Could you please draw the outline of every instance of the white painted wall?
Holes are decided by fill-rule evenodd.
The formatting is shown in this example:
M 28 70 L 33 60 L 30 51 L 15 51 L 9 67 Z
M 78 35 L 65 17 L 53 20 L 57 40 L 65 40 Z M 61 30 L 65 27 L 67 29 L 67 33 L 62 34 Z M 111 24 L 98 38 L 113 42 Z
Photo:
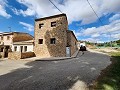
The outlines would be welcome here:
M 27 51 L 25 52 L 33 52 L 33 45 L 12 45 L 12 51 L 14 51 L 14 47 L 17 46 L 17 52 L 20 52 L 21 48 L 20 50 L 20 47 L 23 46 L 23 53 L 24 51 L 24 47 L 27 46 Z

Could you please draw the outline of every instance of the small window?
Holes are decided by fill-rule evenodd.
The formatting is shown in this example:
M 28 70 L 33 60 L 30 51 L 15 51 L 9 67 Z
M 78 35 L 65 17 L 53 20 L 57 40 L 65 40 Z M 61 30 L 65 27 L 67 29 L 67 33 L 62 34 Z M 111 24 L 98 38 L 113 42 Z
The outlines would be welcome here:
M 56 43 L 56 39 L 55 38 L 51 38 L 50 40 L 50 44 L 55 44 Z
M 39 24 L 39 28 L 41 29 L 42 28 L 44 24 L 42 23 L 43 24 Z
M 17 46 L 15 46 L 14 49 L 14 51 L 17 51 Z
M 23 46 L 20 46 L 20 52 L 23 52 Z
M 56 27 L 56 22 L 51 22 L 51 27 Z
M 43 39 L 39 39 L 38 42 L 38 44 L 43 44 Z
M 1 40 L 3 40 L 3 36 L 2 35 Z
M 25 53 L 27 50 L 27 46 L 24 47 Z
M 7 40 L 10 40 L 10 36 L 7 36 Z

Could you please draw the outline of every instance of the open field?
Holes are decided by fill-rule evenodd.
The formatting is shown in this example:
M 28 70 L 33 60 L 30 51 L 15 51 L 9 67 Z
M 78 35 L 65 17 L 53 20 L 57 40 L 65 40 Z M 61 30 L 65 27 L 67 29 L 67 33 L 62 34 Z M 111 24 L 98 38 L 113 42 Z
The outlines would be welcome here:
M 110 52 L 108 53 L 111 57 L 112 64 L 109 66 L 104 70 L 103 71 L 94 84 L 95 85 L 91 88 L 94 88 L 96 90 L 120 90 L 120 52 Z

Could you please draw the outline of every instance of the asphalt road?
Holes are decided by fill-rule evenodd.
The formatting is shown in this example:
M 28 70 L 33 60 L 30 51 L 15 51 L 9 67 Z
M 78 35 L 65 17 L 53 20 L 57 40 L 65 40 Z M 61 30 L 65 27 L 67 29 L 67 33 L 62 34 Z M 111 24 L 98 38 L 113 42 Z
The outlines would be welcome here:
M 87 84 L 88 85 L 92 83 L 98 76 L 103 69 L 110 64 L 110 57 L 106 55 L 101 54 L 93 53 L 86 51 L 82 56 L 82 54 L 80 51 L 77 57 L 77 58 L 70 59 L 59 61 L 36 61 L 30 62 L 25 65 L 30 66 L 30 68 L 23 68 L 17 69 L 7 74 L 0 76 L 0 90 L 67 90 L 71 88 L 75 85 L 76 82 L 81 81 Z

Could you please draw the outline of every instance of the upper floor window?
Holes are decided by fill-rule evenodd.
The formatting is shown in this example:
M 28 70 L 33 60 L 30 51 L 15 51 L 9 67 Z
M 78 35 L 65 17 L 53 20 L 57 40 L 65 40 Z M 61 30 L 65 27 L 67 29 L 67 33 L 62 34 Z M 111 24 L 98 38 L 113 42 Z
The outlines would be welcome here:
M 39 39 L 38 42 L 38 44 L 43 44 L 43 39 Z
M 10 40 L 10 36 L 7 36 L 7 40 Z
M 3 40 L 3 36 L 2 35 L 1 40 Z
M 51 27 L 56 27 L 56 20 L 55 22 L 51 22 Z
M 55 38 L 51 38 L 50 40 L 50 44 L 55 44 L 56 43 L 56 39 Z
M 42 23 L 40 24 L 39 25 L 40 30 L 42 28 L 44 24 Z

